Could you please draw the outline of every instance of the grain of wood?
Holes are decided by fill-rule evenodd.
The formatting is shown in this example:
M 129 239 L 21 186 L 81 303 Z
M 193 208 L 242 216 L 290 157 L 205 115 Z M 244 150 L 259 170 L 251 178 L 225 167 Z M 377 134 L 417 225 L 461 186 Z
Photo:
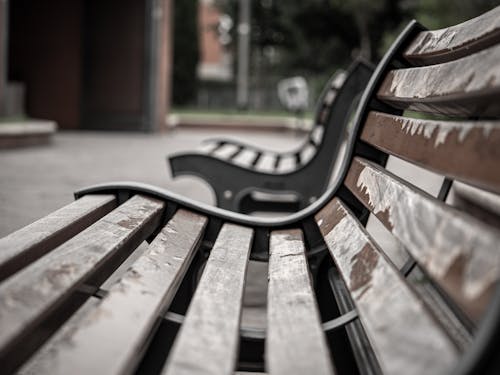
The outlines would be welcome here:
M 0 240 L 0 281 L 59 245 L 90 225 L 116 207 L 116 201 L 114 195 L 87 195 L 17 231 L 5 237 Z
M 494 173 L 500 163 L 500 121 L 439 121 L 415 119 L 371 111 L 368 116 L 360 138 L 381 150 L 446 176 L 459 179 L 500 193 L 500 173 Z
M 81 283 L 100 270 L 106 261 L 119 251 L 126 248 L 129 242 L 138 244 L 144 240 L 158 225 L 164 204 L 157 200 L 136 195 L 88 228 L 29 266 L 6 280 L 0 286 L 0 362 L 12 346 L 22 343 L 22 337 L 47 316 L 69 296 Z
M 425 67 L 391 70 L 385 78 L 377 94 L 379 99 L 398 108 L 450 115 L 465 116 L 477 116 L 498 117 L 500 113 L 500 103 L 497 98 L 500 91 L 500 44 L 472 55 L 450 62 Z
M 288 375 L 297 374 L 332 374 L 334 371 L 326 341 L 322 328 L 318 309 L 311 284 L 311 280 L 304 251 L 303 237 L 301 230 L 272 231 L 270 243 L 268 305 L 267 318 L 266 363 L 267 373 Z
M 185 320 L 180 330 L 162 373 L 170 375 L 193 375 L 200 374 L 229 375 L 234 373 L 238 354 L 239 332 L 245 276 L 253 234 L 252 229 L 230 224 L 224 224 L 213 247 L 188 310 Z
M 389 173 L 381 167 L 360 158 L 355 158 L 348 173 L 345 184 L 353 193 L 394 235 L 420 264 L 464 310 L 473 319 L 478 320 L 486 309 L 500 276 L 500 254 L 497 247 L 500 242 L 500 231 L 487 226 L 467 214 L 457 211 Z
M 471 54 L 495 44 L 500 41 L 500 7 L 496 7 L 490 11 L 463 23 L 439 30 L 420 32 L 405 50 L 403 56 L 409 61 L 418 65 L 427 65 L 440 63 L 453 60 L 463 56 Z
M 144 255 L 139 258 L 119 281 L 112 286 L 109 292 L 99 305 L 89 311 L 85 317 L 67 329 L 67 334 L 52 347 L 37 367 L 37 374 L 129 374 L 135 369 L 146 341 L 152 333 L 151 331 L 161 314 L 170 303 L 193 257 L 207 221 L 207 219 L 184 210 L 180 210 L 155 238 Z
M 454 365 L 458 356 L 456 349 L 445 333 L 400 275 L 396 268 L 385 258 L 359 223 L 339 200 L 336 198 L 316 215 L 316 221 L 346 285 L 352 295 L 362 323 L 369 338 L 384 374 L 427 374 L 447 373 Z

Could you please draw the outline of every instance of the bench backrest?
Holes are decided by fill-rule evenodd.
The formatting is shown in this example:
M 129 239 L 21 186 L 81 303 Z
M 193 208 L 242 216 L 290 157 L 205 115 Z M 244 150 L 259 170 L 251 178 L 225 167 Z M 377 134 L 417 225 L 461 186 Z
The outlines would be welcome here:
M 361 60 L 355 60 L 346 71 L 341 71 L 333 75 L 324 89 L 318 100 L 313 128 L 304 144 L 294 153 L 296 169 L 303 167 L 314 169 L 319 165 L 322 169 L 333 166 L 336 153 L 343 141 L 345 129 L 349 127 L 350 122 L 356 109 L 361 94 L 373 71 L 371 64 Z M 277 161 L 277 170 L 280 171 L 280 161 Z M 323 171 L 329 175 L 330 171 Z
M 376 352 L 384 347 L 385 353 L 376 353 L 384 370 L 398 368 L 397 363 L 400 359 L 388 346 L 389 334 L 381 332 L 380 319 L 372 315 L 389 299 L 378 285 L 394 285 L 390 273 L 385 274 L 378 269 L 378 255 L 384 254 L 382 245 L 359 239 L 353 232 L 343 238 L 351 245 L 340 245 L 331 233 L 346 223 L 342 218 L 356 216 L 365 223 L 369 214 L 378 219 L 408 255 L 408 262 L 404 270 L 411 290 L 417 293 L 432 317 L 447 329 L 454 347 L 437 353 L 443 358 L 467 352 L 460 371 L 469 372 L 478 362 L 477 352 L 487 352 L 488 334 L 498 329 L 499 307 L 487 308 L 499 302 L 498 282 L 500 277 L 499 227 L 500 161 L 500 6 L 477 18 L 447 29 L 428 31 L 415 22 L 408 26 L 382 60 L 364 93 L 357 111 L 356 136 L 344 165 L 344 179 L 336 198 L 326 206 L 316 218 L 341 276 L 358 308 L 368 336 L 372 339 L 377 336 Z M 443 176 L 443 182 L 438 196 L 431 196 L 400 176 L 395 175 L 384 168 L 389 156 L 394 156 Z M 440 336 L 434 332 L 422 332 L 422 336 L 411 339 L 424 341 Z M 471 350 L 470 344 L 474 336 L 484 337 L 477 344 L 482 350 Z M 432 354 L 429 358 L 429 373 L 434 371 Z M 379 290 L 378 298 L 367 291 L 372 288 Z M 356 248 L 356 241 L 368 244 Z M 400 349 L 404 348 L 404 340 L 399 340 Z M 388 293 L 399 293 L 397 288 Z

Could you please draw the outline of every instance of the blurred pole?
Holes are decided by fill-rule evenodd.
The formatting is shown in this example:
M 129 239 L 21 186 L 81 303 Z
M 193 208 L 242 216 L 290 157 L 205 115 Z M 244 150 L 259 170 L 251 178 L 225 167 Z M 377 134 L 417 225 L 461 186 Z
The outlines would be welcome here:
M 237 30 L 238 34 L 238 53 L 237 76 L 237 105 L 239 109 L 247 109 L 249 100 L 249 71 L 250 49 L 250 0 L 239 0 L 239 17 Z
M 7 80 L 7 71 L 8 55 L 7 51 L 8 45 L 8 0 L 0 0 L 0 115 L 2 115 L 4 111 L 5 99 Z

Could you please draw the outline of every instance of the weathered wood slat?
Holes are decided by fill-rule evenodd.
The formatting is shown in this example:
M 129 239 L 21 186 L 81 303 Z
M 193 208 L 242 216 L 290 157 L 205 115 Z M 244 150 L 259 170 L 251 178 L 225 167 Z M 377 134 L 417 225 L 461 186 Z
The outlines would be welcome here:
M 230 160 L 240 149 L 241 148 L 237 145 L 229 143 L 226 143 L 221 146 L 214 151 L 213 150 L 212 155 L 221 159 Z
M 161 314 L 170 303 L 192 259 L 208 219 L 180 209 L 153 241 L 144 255 L 139 258 L 119 281 L 113 285 L 108 294 L 100 304 L 87 313 L 85 317 L 72 324 L 71 329 L 66 329 L 66 334 L 48 350 L 44 351 L 39 359 L 34 359 L 37 374 L 129 374 L 135 367 L 150 333 Z
M 253 234 L 251 229 L 231 224 L 225 224 L 222 228 L 211 252 L 190 305 L 184 322 L 179 332 L 163 373 L 171 375 L 189 374 L 190 375 L 203 374 L 226 375 L 233 374 L 238 353 L 239 331 L 245 277 Z
M 500 7 L 496 7 L 490 11 L 470 20 L 451 27 L 433 31 L 424 31 L 418 34 L 417 36 L 407 48 L 403 54 L 408 61 L 417 65 L 427 65 L 440 63 L 453 60 L 471 54 L 495 44 L 500 41 Z
M 263 153 L 258 160 L 255 166 L 255 169 L 262 172 L 273 172 L 275 168 L 276 156 L 275 154 L 267 153 Z
M 458 353 L 446 334 L 437 323 L 391 263 L 383 255 L 374 244 L 364 229 L 340 201 L 336 198 L 316 215 L 316 221 L 324 237 L 331 254 L 354 300 L 362 323 L 371 342 L 384 374 L 404 374 L 447 373 L 455 363 Z
M 355 158 L 348 173 L 345 184 L 367 208 L 371 210 L 427 271 L 464 310 L 473 319 L 478 320 L 486 308 L 500 275 L 500 253 L 497 248 L 500 241 L 500 232 L 492 228 L 486 227 L 476 219 L 452 209 L 436 199 L 413 187 L 374 164 L 359 158 Z
M 22 344 L 23 336 L 29 332 L 55 309 L 85 280 L 104 269 L 105 262 L 119 252 L 128 252 L 150 235 L 159 223 L 164 204 L 157 200 L 136 195 L 97 222 L 34 263 L 4 281 L 0 286 L 0 362 L 6 361 L 10 350 L 17 345 Z
M 269 277 L 267 322 L 266 356 L 267 371 L 271 374 L 333 374 L 333 369 L 329 352 L 321 325 L 319 313 L 311 284 L 311 280 L 304 251 L 303 237 L 301 230 L 285 230 L 272 232 L 270 242 Z
M 500 121 L 437 121 L 413 119 L 371 111 L 368 116 L 360 138 L 386 152 L 450 177 L 456 178 L 500 193 L 500 173 L 495 173 L 500 163 Z
M 316 153 L 316 147 L 311 144 L 308 144 L 301 150 L 300 155 L 300 162 L 302 165 L 306 164 L 313 158 Z
M 281 173 L 286 173 L 294 171 L 297 167 L 296 165 L 297 159 L 295 154 L 290 155 L 282 156 L 280 159 L 276 172 Z
M 425 112 L 464 116 L 500 116 L 500 102 L 498 98 L 500 91 L 500 44 L 464 58 L 450 62 L 426 67 L 391 70 L 385 78 L 377 94 L 378 98 L 397 108 L 417 110 Z
M 0 280 L 4 279 L 18 270 L 45 254 L 87 227 L 116 207 L 116 201 L 114 195 L 87 195 L 19 230 L 5 237 L 0 240 Z
M 52 366 L 52 360 L 51 362 L 53 348 L 59 345 L 63 345 L 67 341 L 67 337 L 71 335 L 71 331 L 77 326 L 80 325 L 84 318 L 99 304 L 100 300 L 96 297 L 90 297 L 71 317 L 35 354 L 35 355 L 26 362 L 16 372 L 17 375 L 36 375 L 44 372 L 46 373 Z M 76 372 L 76 369 L 72 369 L 71 373 Z
M 253 162 L 255 159 L 257 154 L 255 150 L 243 148 L 232 160 L 232 163 L 245 167 L 251 167 Z
M 447 200 L 448 203 L 480 219 L 480 220 L 498 228 L 500 228 L 500 195 L 485 191 L 458 181 L 454 181 Z

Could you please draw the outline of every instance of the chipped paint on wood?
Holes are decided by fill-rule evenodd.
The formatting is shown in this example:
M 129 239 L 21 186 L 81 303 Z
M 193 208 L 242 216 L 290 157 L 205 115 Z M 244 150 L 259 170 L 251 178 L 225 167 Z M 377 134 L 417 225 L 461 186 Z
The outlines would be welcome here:
M 213 247 L 187 312 L 185 320 L 177 336 L 162 373 L 172 375 L 195 374 L 232 375 L 236 364 L 244 283 L 253 234 L 253 229 L 231 224 L 224 224 Z
M 448 207 L 433 198 L 406 185 L 398 179 L 389 176 L 387 172 L 369 162 L 356 158 L 349 174 L 347 185 L 374 214 L 378 216 L 418 261 L 462 306 L 473 318 L 478 318 L 486 306 L 491 288 L 498 279 L 500 272 L 500 254 L 497 247 L 500 242 L 500 232 L 485 227 L 482 223 Z
M 271 374 L 333 374 L 333 369 L 324 334 L 321 327 L 319 313 L 312 286 L 304 250 L 303 236 L 301 230 L 272 231 L 270 241 L 269 280 L 267 318 L 266 360 L 267 372 Z
M 475 114 L 489 116 L 498 115 L 499 109 L 497 97 L 500 90 L 500 44 L 488 49 L 452 62 L 423 67 L 391 70 L 385 78 L 377 94 L 379 99 L 400 108 L 408 108 L 418 110 L 454 114 Z
M 66 329 L 66 334 L 50 347 L 38 361 L 37 374 L 116 374 L 126 373 L 128 368 L 134 368 L 138 361 L 137 348 L 143 346 L 159 316 L 172 299 L 190 263 L 207 221 L 205 218 L 180 209 L 153 241 L 146 252 L 134 263 L 120 280 L 112 286 L 108 294 L 100 303 L 85 314 L 79 321 L 72 324 L 71 329 Z M 32 362 L 37 362 L 37 355 Z
M 500 66 L 498 62 L 500 58 L 500 46 L 496 46 L 456 61 L 425 67 L 394 70 L 390 71 L 383 87 L 379 92 L 380 97 L 391 96 L 416 99 L 429 97 L 474 92 L 496 88 L 500 86 Z
M 388 153 L 450 177 L 460 179 L 491 190 L 500 192 L 500 174 L 494 172 L 500 163 L 500 121 L 440 121 L 424 120 L 409 118 L 371 111 L 368 116 L 361 135 L 361 139 Z
M 362 323 L 371 342 L 384 374 L 402 374 L 446 373 L 454 365 L 457 358 L 456 350 L 446 334 L 436 322 L 424 305 L 412 291 L 409 286 L 394 267 L 380 252 L 361 225 L 338 199 L 334 200 L 315 216 L 317 222 L 332 256 L 347 286 L 353 297 Z
M 82 282 L 101 266 L 114 254 L 125 246 L 128 241 L 140 235 L 140 243 L 151 233 L 159 222 L 164 203 L 157 200 L 136 195 L 88 228 L 29 266 L 9 278 L 0 285 L 0 353 L 4 351 L 11 343 L 26 333 L 41 319 L 64 300 L 77 285 Z M 132 229 L 117 223 L 130 221 L 138 225 Z
M 430 64 L 448 61 L 464 55 L 473 53 L 492 44 L 500 39 L 500 7 L 496 7 L 490 11 L 470 20 L 451 27 L 433 31 L 424 31 L 418 34 L 411 44 L 407 47 L 403 55 L 407 60 L 420 64 Z

